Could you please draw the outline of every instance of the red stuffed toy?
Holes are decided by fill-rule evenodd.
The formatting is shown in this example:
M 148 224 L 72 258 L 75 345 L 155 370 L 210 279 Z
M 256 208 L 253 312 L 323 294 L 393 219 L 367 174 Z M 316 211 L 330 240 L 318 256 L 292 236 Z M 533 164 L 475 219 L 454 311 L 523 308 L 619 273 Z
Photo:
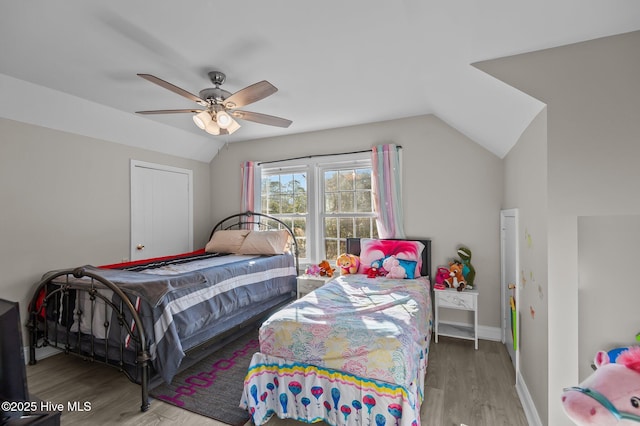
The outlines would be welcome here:
M 382 268 L 381 261 L 375 261 L 371 263 L 371 267 L 367 270 L 367 277 L 370 278 L 375 278 L 379 276 L 384 276 L 386 275 L 386 271 Z

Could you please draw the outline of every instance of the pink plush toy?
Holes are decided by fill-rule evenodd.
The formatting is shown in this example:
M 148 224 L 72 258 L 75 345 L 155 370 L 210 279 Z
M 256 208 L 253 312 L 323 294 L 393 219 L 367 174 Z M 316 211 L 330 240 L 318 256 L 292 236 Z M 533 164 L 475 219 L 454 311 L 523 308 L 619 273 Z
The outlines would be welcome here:
M 386 278 L 395 278 L 402 279 L 406 278 L 406 272 L 403 267 L 401 267 L 398 259 L 394 256 L 390 256 L 385 258 L 383 262 L 382 266 L 387 272 Z
M 436 284 L 444 284 L 446 279 L 450 277 L 449 276 L 450 272 L 448 268 L 441 266 L 440 265 L 437 269 L 435 281 Z
M 320 274 L 320 267 L 317 265 L 311 265 L 306 268 L 305 273 L 308 275 L 315 276 L 319 276 Z
M 570 419 L 577 425 L 596 425 L 600 426 L 637 424 L 640 420 L 640 347 L 631 347 L 620 354 L 614 363 L 610 362 L 607 352 L 599 351 L 595 358 L 595 363 L 597 370 L 578 386 L 565 389 L 562 395 L 563 408 Z
M 358 256 L 351 254 L 343 253 L 338 256 L 336 260 L 336 266 L 340 268 L 341 272 L 341 275 L 352 274 L 356 274 L 358 271 L 360 263 Z

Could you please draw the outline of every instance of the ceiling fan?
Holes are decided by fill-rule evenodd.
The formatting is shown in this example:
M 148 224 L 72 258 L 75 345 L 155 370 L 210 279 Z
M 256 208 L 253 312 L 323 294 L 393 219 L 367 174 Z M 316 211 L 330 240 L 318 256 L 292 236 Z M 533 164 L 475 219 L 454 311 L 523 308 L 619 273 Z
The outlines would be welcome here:
M 160 114 L 193 113 L 193 120 L 198 127 L 213 135 L 220 135 L 231 134 L 241 127 L 234 118 L 251 121 L 263 124 L 287 128 L 291 124 L 291 120 L 264 114 L 236 109 L 240 108 L 265 98 L 275 93 L 278 89 L 266 80 L 248 86 L 232 94 L 220 87 L 224 82 L 226 78 L 225 74 L 219 71 L 212 71 L 207 74 L 215 87 L 201 90 L 198 96 L 159 78 L 149 74 L 136 74 L 147 80 L 199 104 L 204 109 L 181 109 L 137 111 L 138 114 Z

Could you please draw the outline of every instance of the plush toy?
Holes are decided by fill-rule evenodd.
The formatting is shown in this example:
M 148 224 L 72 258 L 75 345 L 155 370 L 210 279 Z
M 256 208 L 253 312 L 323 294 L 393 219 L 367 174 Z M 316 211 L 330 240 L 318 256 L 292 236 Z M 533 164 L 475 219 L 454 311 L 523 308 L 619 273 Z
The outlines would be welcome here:
M 400 264 L 399 260 L 394 256 L 389 256 L 384 259 L 382 265 L 387 272 L 386 278 L 395 278 L 402 279 L 406 278 L 406 272 L 404 268 Z
M 356 274 L 358 271 L 360 263 L 359 257 L 352 254 L 343 253 L 338 256 L 336 260 L 336 266 L 340 268 L 342 275 L 351 274 Z
M 320 276 L 323 276 L 332 277 L 335 270 L 334 268 L 331 268 L 331 266 L 327 260 L 322 260 L 318 265 L 320 269 Z
M 367 277 L 370 278 L 375 278 L 379 276 L 385 276 L 387 272 L 386 272 L 382 266 L 382 259 L 375 261 L 371 263 L 370 267 L 367 271 Z
M 438 266 L 435 279 L 435 283 L 441 285 L 439 284 L 444 284 L 446 279 L 449 277 L 449 273 L 450 273 L 449 269 L 443 266 Z
M 448 287 L 455 288 L 459 291 L 465 290 L 466 283 L 463 276 L 462 271 L 463 266 L 459 261 L 449 262 L 449 277 L 445 281 Z
M 321 271 L 320 267 L 317 265 L 310 265 L 306 268 L 305 273 L 305 274 L 313 276 L 319 276 Z
M 381 271 L 376 267 L 373 267 L 373 266 L 367 270 L 367 277 L 370 278 L 375 278 L 382 275 Z
M 467 246 L 460 245 L 457 250 L 458 255 L 460 258 L 463 265 L 463 275 L 465 279 L 467 287 L 473 288 L 476 273 L 475 269 L 471 263 L 472 252 Z
M 611 425 L 634 424 L 640 421 L 640 347 L 631 347 L 619 355 L 615 362 L 610 362 L 609 355 L 603 351 L 598 352 L 595 358 L 596 371 L 592 374 L 578 386 L 565 388 L 561 398 L 564 411 L 575 424 L 580 426 L 589 425 L 607 426 Z

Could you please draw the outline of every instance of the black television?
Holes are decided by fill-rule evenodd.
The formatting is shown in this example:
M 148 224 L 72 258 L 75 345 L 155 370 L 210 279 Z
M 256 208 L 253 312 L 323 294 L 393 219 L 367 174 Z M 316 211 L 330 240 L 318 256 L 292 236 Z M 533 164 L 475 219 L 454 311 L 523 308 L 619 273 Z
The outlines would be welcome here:
M 28 389 L 24 354 L 23 350 L 20 314 L 18 303 L 0 299 L 0 401 L 29 401 L 29 394 Z M 24 413 L 14 410 L 5 411 L 3 409 L 0 413 L 0 424 L 2 424 L 10 418 L 23 415 Z

